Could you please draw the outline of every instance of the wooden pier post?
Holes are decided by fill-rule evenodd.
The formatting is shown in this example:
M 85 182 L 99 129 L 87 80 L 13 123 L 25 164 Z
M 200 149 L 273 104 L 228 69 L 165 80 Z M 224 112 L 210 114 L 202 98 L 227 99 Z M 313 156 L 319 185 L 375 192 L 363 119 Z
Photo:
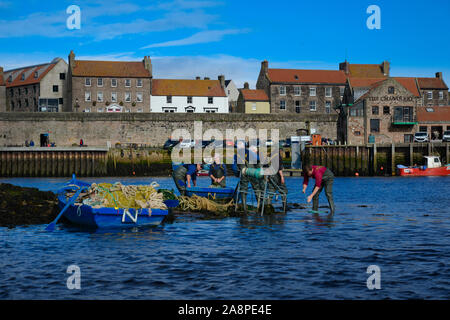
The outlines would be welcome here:
M 450 156 L 449 147 L 450 143 L 447 142 L 446 145 L 446 164 L 450 164 Z
M 395 175 L 395 143 L 392 143 L 391 148 L 391 174 L 394 175 Z
M 373 170 L 375 176 L 377 172 L 377 147 L 375 143 L 373 145 Z
M 409 150 L 410 166 L 413 166 L 414 165 L 413 161 L 414 163 L 413 158 L 413 145 L 411 142 L 409 145 Z

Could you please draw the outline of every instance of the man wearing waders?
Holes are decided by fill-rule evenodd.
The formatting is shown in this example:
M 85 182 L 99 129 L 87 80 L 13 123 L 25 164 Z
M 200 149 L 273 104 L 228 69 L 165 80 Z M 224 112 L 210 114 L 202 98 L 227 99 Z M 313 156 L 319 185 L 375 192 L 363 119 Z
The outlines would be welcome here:
M 238 141 L 237 146 L 236 155 L 234 156 L 233 171 L 238 178 L 240 175 L 239 189 L 240 193 L 239 196 L 242 200 L 242 204 L 245 212 L 247 212 L 247 207 L 246 203 L 248 187 L 248 183 L 251 183 L 257 198 L 259 199 L 259 195 L 261 191 L 261 184 L 259 180 L 253 177 L 246 175 L 242 174 L 242 168 L 258 168 L 258 156 L 255 151 L 256 147 L 253 146 L 250 148 L 254 150 L 249 150 L 245 148 L 245 142 L 241 141 Z
M 186 187 L 189 188 L 191 187 L 191 182 L 196 187 L 196 180 L 198 171 L 201 170 L 201 164 L 182 164 L 176 167 L 175 166 L 172 176 L 177 188 L 183 197 L 186 193 Z
M 273 156 L 268 164 L 266 164 L 270 166 L 271 172 L 273 169 L 275 173 L 269 176 L 268 181 L 268 188 L 269 192 L 274 193 L 278 192 L 283 197 L 283 203 L 284 207 L 288 191 L 285 183 L 285 179 L 283 173 L 283 164 L 282 157 L 280 151 Z M 269 197 L 269 204 L 271 199 Z
M 315 186 L 313 192 L 309 195 L 307 199 L 308 203 L 313 199 L 313 211 L 318 211 L 319 200 L 319 196 L 322 190 L 325 189 L 325 193 L 329 203 L 330 209 L 330 215 L 334 214 L 335 209 L 332 192 L 332 188 L 334 179 L 334 174 L 330 170 L 323 166 L 305 165 L 303 170 L 304 172 L 303 193 L 305 193 L 309 180 L 311 177 L 315 179 Z
M 227 173 L 225 164 L 221 163 L 220 158 L 217 154 L 214 158 L 214 163 L 210 165 L 209 174 L 209 175 L 211 179 L 211 183 L 214 187 L 218 187 L 225 188 L 226 186 L 226 181 L 225 181 Z

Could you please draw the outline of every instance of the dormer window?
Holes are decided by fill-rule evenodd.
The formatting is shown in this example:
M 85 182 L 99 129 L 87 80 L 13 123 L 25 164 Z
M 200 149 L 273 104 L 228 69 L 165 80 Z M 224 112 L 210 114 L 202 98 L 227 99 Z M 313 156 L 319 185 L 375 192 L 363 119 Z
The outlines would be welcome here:
M 21 76 L 21 81 L 24 81 L 25 79 L 25 75 L 23 72 Z
M 37 70 L 34 74 L 34 78 L 38 78 L 38 73 Z
M 12 76 L 11 74 L 8 78 L 8 82 L 11 83 L 12 81 Z
M 395 88 L 393 86 L 389 86 L 391 87 L 388 87 L 388 94 L 394 94 L 395 92 Z
M 294 75 L 295 80 L 298 80 L 300 78 L 296 75 Z

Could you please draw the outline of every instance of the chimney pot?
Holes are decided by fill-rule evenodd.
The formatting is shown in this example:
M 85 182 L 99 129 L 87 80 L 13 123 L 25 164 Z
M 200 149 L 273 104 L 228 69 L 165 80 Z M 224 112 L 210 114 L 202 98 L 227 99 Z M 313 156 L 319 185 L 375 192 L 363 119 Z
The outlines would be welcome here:
M 200 80 L 202 78 L 200 76 L 196 76 L 196 80 Z
M 218 79 L 222 88 L 225 89 L 225 77 L 224 75 L 220 75 L 219 74 Z
M 441 79 L 442 81 L 443 77 L 442 72 L 437 72 L 436 74 L 436 78 Z
M 266 74 L 268 71 L 268 64 L 269 64 L 267 60 L 265 60 L 261 62 L 261 68 Z
M 346 61 L 344 62 L 339 64 L 339 70 L 343 71 L 346 73 L 344 74 L 349 74 L 349 65 L 348 61 Z
M 249 84 L 250 83 L 246 82 L 244 84 L 244 89 L 249 89 Z
M 204 80 L 210 80 L 210 78 L 208 77 L 204 77 Z

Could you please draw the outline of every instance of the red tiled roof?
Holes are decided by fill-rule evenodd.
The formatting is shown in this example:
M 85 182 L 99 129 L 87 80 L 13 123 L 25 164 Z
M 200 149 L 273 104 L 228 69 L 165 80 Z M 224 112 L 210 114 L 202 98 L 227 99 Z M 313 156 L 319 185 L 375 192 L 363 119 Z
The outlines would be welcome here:
M 414 95 L 414 96 L 419 97 L 420 97 L 420 93 L 417 87 L 416 80 L 415 78 L 409 77 L 395 77 L 393 78 L 397 81 L 404 87 Z
M 355 88 L 358 87 L 368 87 L 366 88 L 372 87 L 375 83 L 380 82 L 386 80 L 385 78 L 360 78 L 350 77 L 349 80 L 351 86 Z
M 216 97 L 226 97 L 225 91 L 221 86 L 219 80 L 189 80 L 167 79 L 153 79 L 152 84 L 152 95 L 157 96 L 193 96 Z
M 39 83 L 45 76 L 48 72 L 54 68 L 57 62 L 43 65 L 27 67 L 19 69 L 10 70 L 5 72 L 4 75 L 7 88 L 34 84 Z M 12 82 L 9 81 L 9 75 L 12 75 Z M 38 71 L 38 76 L 36 79 L 35 74 Z M 24 75 L 24 80 L 22 80 L 22 75 Z
M 262 90 L 240 89 L 241 92 L 245 101 L 269 101 L 269 99 L 267 95 L 264 90 Z
M 431 107 L 417 107 L 417 119 L 419 123 L 422 122 L 445 122 L 450 123 L 450 106 L 435 106 Z M 434 110 L 431 112 L 427 111 L 427 109 L 430 110 Z
M 448 88 L 444 81 L 442 79 L 436 78 L 417 78 L 420 89 L 439 89 L 448 90 Z
M 143 78 L 150 78 L 150 72 L 145 67 L 143 62 L 136 62 L 114 61 L 97 61 L 79 60 L 75 60 L 75 65 L 73 69 L 72 76 L 89 77 L 120 77 Z
M 268 69 L 268 75 L 271 82 L 276 82 L 281 83 L 285 82 L 290 83 L 307 83 L 342 84 L 342 85 L 346 83 L 346 76 L 344 72 L 339 70 L 308 70 L 286 69 Z
M 364 78 L 385 78 L 388 77 L 384 75 L 382 69 L 381 65 L 375 64 L 349 64 L 349 72 L 351 77 Z

